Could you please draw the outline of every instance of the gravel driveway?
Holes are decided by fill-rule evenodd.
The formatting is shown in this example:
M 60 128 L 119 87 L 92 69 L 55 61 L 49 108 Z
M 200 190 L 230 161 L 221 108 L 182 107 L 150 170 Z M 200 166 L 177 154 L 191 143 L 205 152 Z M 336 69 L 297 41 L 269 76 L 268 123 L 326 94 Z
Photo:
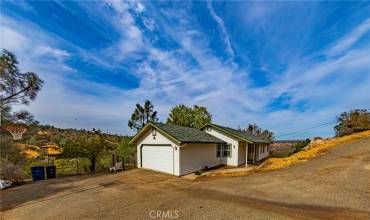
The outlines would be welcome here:
M 348 144 L 343 144 L 333 148 L 326 154 L 306 162 L 278 171 L 258 173 L 243 177 L 232 177 L 214 178 L 192 181 L 146 170 L 136 169 L 117 174 L 91 175 L 55 179 L 25 185 L 1 192 L 1 219 L 313 219 L 370 219 L 370 138 Z

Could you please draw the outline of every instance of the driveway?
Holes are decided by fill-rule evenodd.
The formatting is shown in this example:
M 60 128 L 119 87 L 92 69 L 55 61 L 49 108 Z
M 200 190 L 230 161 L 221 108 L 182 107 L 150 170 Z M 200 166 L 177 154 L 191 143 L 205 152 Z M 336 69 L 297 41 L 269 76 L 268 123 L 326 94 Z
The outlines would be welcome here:
M 123 173 L 62 178 L 29 184 L 1 192 L 2 219 L 157 219 L 163 218 L 172 219 L 306 219 L 370 219 L 370 138 L 349 144 L 342 144 L 329 150 L 327 154 L 289 168 L 271 172 L 257 173 L 243 177 L 229 177 L 204 179 L 197 181 L 192 181 L 146 170 L 135 169 Z

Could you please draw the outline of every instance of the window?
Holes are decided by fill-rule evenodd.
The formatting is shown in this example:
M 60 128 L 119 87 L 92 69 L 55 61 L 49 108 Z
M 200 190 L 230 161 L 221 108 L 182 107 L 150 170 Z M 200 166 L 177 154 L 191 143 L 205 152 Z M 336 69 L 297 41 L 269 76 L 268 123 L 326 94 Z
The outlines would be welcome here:
M 229 157 L 230 159 L 231 155 L 231 146 L 233 145 L 229 144 L 226 144 L 228 145 L 223 145 L 223 149 L 222 153 L 223 151 L 222 156 L 225 157 Z
M 217 146 L 217 151 L 216 156 L 217 158 L 221 157 L 222 146 L 223 145 L 219 144 Z

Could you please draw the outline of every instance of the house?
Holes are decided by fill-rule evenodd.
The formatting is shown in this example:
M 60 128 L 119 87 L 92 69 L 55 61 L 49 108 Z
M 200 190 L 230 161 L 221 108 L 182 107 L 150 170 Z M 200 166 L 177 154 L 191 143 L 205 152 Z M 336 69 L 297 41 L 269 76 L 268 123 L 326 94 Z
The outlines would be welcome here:
M 233 166 L 238 166 L 250 163 L 254 164 L 260 161 L 269 156 L 269 151 L 268 147 L 271 142 L 268 140 L 249 134 L 244 131 L 209 123 L 205 125 L 200 129 L 220 139 L 224 140 L 228 144 L 219 146 L 218 151 L 221 152 L 221 156 L 222 164 Z
M 266 148 L 269 142 L 251 135 L 242 135 L 240 131 L 212 124 L 207 124 L 201 129 L 187 127 L 161 123 L 149 122 L 133 138 L 129 143 L 137 145 L 137 167 L 150 169 L 171 174 L 178 176 L 184 175 L 206 168 L 216 167 L 223 164 L 227 165 L 236 166 L 246 163 L 246 158 L 251 158 L 251 162 L 255 162 L 269 155 Z M 265 150 L 263 152 L 259 153 L 260 148 Z M 249 154 L 247 148 L 251 150 Z
M 202 169 L 206 167 L 212 167 L 220 165 L 220 161 L 216 156 L 217 145 L 226 144 L 223 140 L 217 138 L 205 132 L 195 128 L 186 127 L 168 124 L 149 122 L 133 138 L 129 143 L 136 144 L 137 148 L 137 167 L 150 169 L 167 173 L 179 176 L 194 172 Z

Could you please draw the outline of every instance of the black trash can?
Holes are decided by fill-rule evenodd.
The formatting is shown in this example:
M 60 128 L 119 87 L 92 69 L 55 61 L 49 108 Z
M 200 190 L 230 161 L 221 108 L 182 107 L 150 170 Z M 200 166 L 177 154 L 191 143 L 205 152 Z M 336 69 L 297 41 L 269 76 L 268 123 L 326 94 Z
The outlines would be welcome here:
M 31 167 L 31 169 L 32 177 L 33 181 L 44 180 L 45 178 L 45 170 L 44 166 L 35 166 Z
M 56 166 L 47 166 L 46 169 L 46 175 L 48 179 L 55 178 L 56 178 Z

